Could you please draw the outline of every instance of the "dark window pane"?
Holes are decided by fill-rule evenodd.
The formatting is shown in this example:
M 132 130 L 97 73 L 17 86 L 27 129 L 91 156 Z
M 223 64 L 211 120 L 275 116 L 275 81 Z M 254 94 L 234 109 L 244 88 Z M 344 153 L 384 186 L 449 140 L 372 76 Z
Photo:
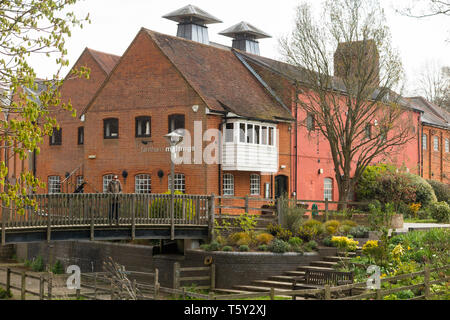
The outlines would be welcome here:
M 136 120 L 136 137 L 151 137 L 151 117 L 137 117 Z
M 114 118 L 109 118 L 111 119 L 105 119 L 104 122 L 104 138 L 107 139 L 117 139 L 119 135 L 119 128 L 118 119 Z
M 58 130 L 57 128 L 53 128 L 53 132 L 51 137 L 50 135 L 50 145 L 61 145 L 62 143 L 62 128 L 61 128 Z
M 83 145 L 84 143 L 84 127 L 79 127 L 78 130 L 78 145 Z
M 255 138 L 254 143 L 256 144 L 260 144 L 260 126 L 255 126 Z
M 262 127 L 262 134 L 261 141 L 263 145 L 267 145 L 268 143 L 267 138 L 268 140 L 268 128 L 266 127 Z
M 169 126 L 168 124 L 169 129 L 169 133 L 171 133 L 179 129 L 185 129 L 185 116 L 180 114 L 176 114 L 174 115 L 170 115 L 169 118 Z
M 234 123 L 229 123 L 227 124 L 226 124 L 225 141 L 226 142 L 233 142 L 234 140 Z
M 240 124 L 240 141 L 241 143 L 245 143 L 246 142 L 246 138 L 245 131 L 246 125 L 244 124 Z
M 253 143 L 254 131 L 254 126 L 250 124 L 248 124 L 247 127 L 247 143 Z

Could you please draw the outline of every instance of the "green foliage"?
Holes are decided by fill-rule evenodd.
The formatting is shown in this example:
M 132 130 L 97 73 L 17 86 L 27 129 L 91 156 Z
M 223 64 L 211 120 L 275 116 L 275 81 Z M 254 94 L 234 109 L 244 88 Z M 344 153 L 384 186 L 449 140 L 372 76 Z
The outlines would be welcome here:
M 188 199 L 174 198 L 174 219 L 186 219 L 191 220 L 195 217 L 196 211 L 194 203 L 192 199 Z M 171 201 L 170 197 L 162 197 L 153 200 L 149 208 L 149 216 L 152 218 L 156 218 L 161 217 L 162 214 L 165 217 L 170 216 L 170 211 Z M 179 191 L 175 191 L 173 195 L 184 195 L 184 193 Z M 167 191 L 164 195 L 170 195 L 172 191 Z M 184 201 L 184 206 L 182 205 Z
M 449 223 L 450 221 L 450 206 L 447 202 L 441 201 L 443 202 L 437 202 L 433 203 L 430 205 L 430 209 L 431 217 L 439 222 L 444 223 Z
M 313 251 L 317 249 L 318 247 L 318 243 L 316 241 L 312 240 L 307 243 L 306 242 L 305 249 L 308 251 Z
M 306 212 L 305 209 L 296 206 L 292 204 L 286 196 L 283 196 L 277 200 L 281 202 L 281 208 L 282 224 L 281 222 L 282 227 L 289 230 L 292 234 L 296 233 L 301 224 L 304 219 L 304 216 Z
M 215 238 L 224 237 L 224 235 L 222 234 L 229 232 L 231 229 L 231 222 L 230 222 L 225 219 L 221 219 L 221 220 L 220 224 L 218 219 L 214 219 L 214 227 L 213 231 Z
M 1 1 L 0 20 L 0 38 L 1 46 L 0 71 L 1 76 L 0 85 L 0 99 L 3 114 L 10 114 L 8 118 L 4 117 L 0 124 L 0 136 L 2 136 L 2 145 L 6 146 L 11 157 L 17 156 L 22 160 L 26 160 L 29 154 L 35 150 L 38 155 L 40 151 L 39 145 L 46 135 L 51 135 L 54 127 L 59 127 L 54 117 L 56 112 L 68 111 L 76 118 L 76 112 L 70 102 L 63 102 L 59 89 L 62 84 L 61 70 L 68 65 L 66 43 L 67 38 L 71 36 L 71 29 L 78 26 L 82 27 L 84 21 L 89 22 L 89 16 L 80 20 L 70 9 L 78 0 L 47 0 L 37 1 L 15 0 L 15 1 Z M 44 188 L 45 184 L 34 177 L 32 172 L 24 172 L 17 176 L 17 183 L 11 183 L 8 178 L 8 168 L 5 161 L 0 161 L 0 184 L 2 188 L 0 196 L 3 206 L 15 205 L 19 214 L 23 214 L 27 206 L 34 207 L 36 203 L 27 198 L 28 193 L 35 192 L 40 188 Z M 56 61 L 55 67 L 55 74 L 48 76 L 49 80 L 38 80 L 33 66 L 32 59 L 37 56 L 47 57 L 52 62 Z M 71 77 L 89 77 L 89 70 L 83 66 L 80 70 L 73 70 Z
M 239 251 L 242 252 L 246 252 L 250 251 L 250 249 L 248 245 L 243 245 L 239 246 Z
M 438 202 L 446 201 L 449 205 L 450 203 L 450 185 L 442 183 L 437 181 L 431 180 L 427 180 L 427 181 L 431 186 L 433 189 L 436 196 Z
M 356 193 L 358 200 L 362 201 L 364 200 L 368 200 L 370 201 L 374 199 L 374 195 L 376 195 L 379 191 L 378 181 L 377 181 L 379 177 L 387 173 L 395 173 L 396 169 L 394 166 L 386 164 L 378 164 L 376 165 L 367 167 L 361 176 L 358 182 L 356 189 Z
M 269 251 L 269 246 L 267 245 L 262 245 L 258 246 L 258 251 L 262 251 L 265 252 Z
M 232 252 L 233 250 L 234 249 L 230 246 L 224 246 L 222 249 L 222 251 L 227 252 Z
M 285 229 L 280 225 L 276 224 L 278 225 L 269 224 L 266 229 L 267 229 L 268 232 L 276 238 L 286 241 L 288 241 L 290 237 L 294 236 L 293 235 L 291 231 L 287 229 Z
M 221 246 L 219 242 L 216 241 L 212 241 L 209 246 L 209 251 L 220 251 Z
M 238 227 L 244 232 L 249 233 L 254 232 L 254 230 L 257 224 L 256 216 L 254 215 L 249 215 L 248 213 L 244 213 L 239 216 L 239 217 L 235 222 L 236 227 Z
M 432 203 L 437 201 L 435 193 L 432 186 L 423 178 L 413 174 L 408 173 L 404 174 L 410 179 L 410 184 L 416 190 L 415 194 L 416 196 L 413 202 L 420 203 L 422 207 L 426 207 Z
M 201 246 L 200 244 L 200 249 L 206 251 L 210 251 L 210 247 L 209 244 L 202 244 Z
M 8 291 L 7 291 L 0 287 L 0 300 L 6 300 L 12 298 L 12 294 L 10 290 Z
M 355 238 L 363 238 L 367 236 L 368 236 L 368 232 L 371 230 L 368 227 L 364 226 L 356 226 L 351 229 L 349 233 L 351 235 Z
M 320 221 L 314 220 L 308 220 L 304 222 L 303 222 L 298 231 L 298 235 L 305 241 L 309 241 L 314 239 L 324 233 L 324 229 L 323 225 Z
M 237 232 L 239 233 L 234 233 L 230 235 L 228 239 L 230 244 L 238 246 L 243 245 L 251 245 L 253 241 L 250 234 L 249 234 L 245 232 Z
M 332 236 L 329 236 L 325 237 L 322 241 L 323 245 L 327 247 L 334 247 L 334 243 L 330 240 L 332 240 Z
M 287 242 L 280 239 L 275 239 L 269 246 L 269 250 L 274 253 L 285 253 L 289 251 L 290 250 L 290 246 Z
M 64 268 L 60 260 L 57 260 L 53 267 L 52 266 L 52 270 L 53 274 L 64 274 L 65 272 Z
M 368 218 L 370 227 L 372 230 L 388 232 L 387 231 L 390 227 L 392 221 L 392 217 L 393 217 L 395 213 L 394 208 L 394 203 L 387 203 L 383 209 L 382 205 L 377 201 L 374 202 L 369 204 L 369 209 L 370 213 Z
M 332 242 L 333 246 L 337 247 L 342 250 L 346 252 L 349 251 L 355 251 L 357 248 L 358 242 L 350 238 L 341 236 L 342 237 L 334 236 L 331 239 L 331 244 Z
M 36 259 L 35 258 L 31 264 L 31 267 L 33 271 L 37 272 L 41 272 L 45 270 L 45 267 L 43 259 L 41 256 L 38 256 Z
M 298 247 L 302 246 L 303 242 L 303 240 L 301 238 L 297 237 L 293 237 L 289 239 L 288 242 L 292 247 Z
M 323 224 L 323 226 L 327 234 L 332 235 L 336 234 L 338 232 L 341 225 L 340 221 L 336 220 L 329 220 Z

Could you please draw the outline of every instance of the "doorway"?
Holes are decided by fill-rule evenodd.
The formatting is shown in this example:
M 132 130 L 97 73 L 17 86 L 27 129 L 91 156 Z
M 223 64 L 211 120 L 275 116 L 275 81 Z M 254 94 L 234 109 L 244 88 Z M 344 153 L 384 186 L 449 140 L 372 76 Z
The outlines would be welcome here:
M 288 177 L 283 175 L 280 175 L 275 177 L 275 198 L 277 199 L 279 198 L 288 192 Z

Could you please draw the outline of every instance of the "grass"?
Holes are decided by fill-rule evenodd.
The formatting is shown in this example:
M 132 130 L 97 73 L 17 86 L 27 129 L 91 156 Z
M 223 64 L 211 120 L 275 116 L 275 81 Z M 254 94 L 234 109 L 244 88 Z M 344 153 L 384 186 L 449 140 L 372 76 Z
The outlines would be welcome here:
M 405 223 L 440 223 L 436 220 L 432 219 L 421 219 L 409 218 L 404 220 Z

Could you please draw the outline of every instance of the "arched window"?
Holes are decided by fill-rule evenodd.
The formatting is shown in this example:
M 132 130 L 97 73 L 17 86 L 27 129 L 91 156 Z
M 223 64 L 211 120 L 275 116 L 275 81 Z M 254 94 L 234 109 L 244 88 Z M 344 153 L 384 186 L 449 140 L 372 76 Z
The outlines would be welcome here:
M 233 196 L 234 194 L 234 176 L 231 174 L 224 174 L 223 179 L 223 195 L 228 196 Z
M 135 193 L 140 194 L 147 194 L 151 193 L 151 176 L 148 174 L 139 174 L 141 175 L 136 175 L 135 180 Z
M 253 195 L 260 195 L 261 190 L 260 189 L 261 182 L 261 178 L 259 174 L 251 174 L 250 179 L 250 194 Z
M 107 174 L 109 175 L 104 175 L 103 178 L 103 193 L 107 193 L 107 189 L 110 182 L 113 180 L 114 174 Z
M 185 180 L 185 175 L 183 174 L 178 173 L 174 174 L 174 189 L 175 191 L 179 191 L 185 193 L 186 189 Z M 171 188 L 171 176 L 169 173 L 168 177 L 168 181 L 169 191 Z
M 324 200 L 327 200 L 332 201 L 333 199 L 333 180 L 330 178 L 325 178 L 324 181 Z

